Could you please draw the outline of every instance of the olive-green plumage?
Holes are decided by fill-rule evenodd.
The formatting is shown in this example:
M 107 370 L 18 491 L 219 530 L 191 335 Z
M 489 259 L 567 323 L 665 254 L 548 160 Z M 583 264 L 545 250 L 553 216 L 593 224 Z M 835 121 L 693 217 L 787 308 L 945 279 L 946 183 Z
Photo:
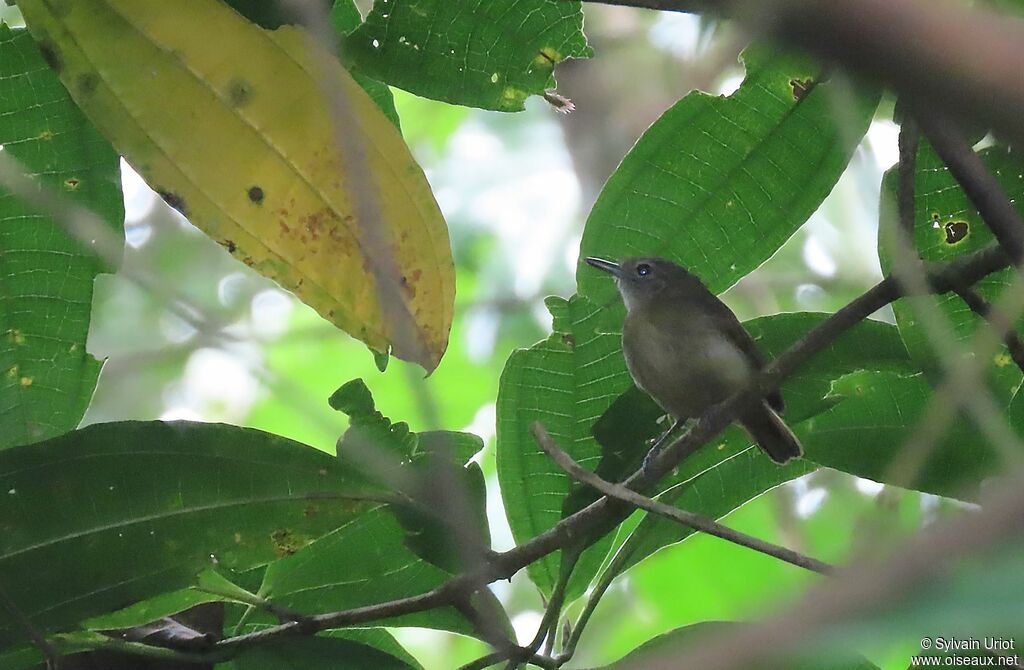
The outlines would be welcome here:
M 627 308 L 622 337 L 623 350 L 628 368 L 636 384 L 678 421 L 700 416 L 707 408 L 746 388 L 765 362 L 755 343 L 729 308 L 705 287 L 696 276 L 674 263 L 663 259 L 633 257 L 617 263 L 594 258 L 586 258 L 589 264 L 612 274 Z M 784 404 L 778 391 L 740 411 L 738 420 L 763 450 L 778 464 L 803 455 L 800 442 L 780 417 Z

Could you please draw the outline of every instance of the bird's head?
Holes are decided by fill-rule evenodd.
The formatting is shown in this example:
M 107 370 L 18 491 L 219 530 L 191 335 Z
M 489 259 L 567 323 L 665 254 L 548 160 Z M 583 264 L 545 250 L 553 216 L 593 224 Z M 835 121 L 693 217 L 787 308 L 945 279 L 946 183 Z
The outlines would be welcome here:
M 611 274 L 615 279 L 619 291 L 628 310 L 641 309 L 657 301 L 670 301 L 685 297 L 689 294 L 702 294 L 706 291 L 697 277 L 682 267 L 668 260 L 655 257 L 629 257 L 617 262 L 594 257 L 586 257 L 586 262 L 590 265 Z

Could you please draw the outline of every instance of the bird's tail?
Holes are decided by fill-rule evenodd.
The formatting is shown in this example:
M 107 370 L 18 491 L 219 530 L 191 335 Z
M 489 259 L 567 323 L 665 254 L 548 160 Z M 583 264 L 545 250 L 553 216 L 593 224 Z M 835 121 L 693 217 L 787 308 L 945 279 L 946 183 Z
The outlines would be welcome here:
M 793 459 L 803 456 L 803 449 L 800 442 L 783 420 L 765 401 L 760 401 L 758 405 L 742 413 L 740 417 L 740 422 L 761 448 L 774 461 L 779 464 L 783 464 Z

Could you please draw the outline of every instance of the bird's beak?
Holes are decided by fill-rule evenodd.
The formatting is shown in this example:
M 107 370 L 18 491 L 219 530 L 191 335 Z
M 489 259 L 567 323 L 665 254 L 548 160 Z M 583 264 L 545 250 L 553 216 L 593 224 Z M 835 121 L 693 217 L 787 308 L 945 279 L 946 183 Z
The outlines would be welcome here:
M 594 257 L 586 257 L 585 262 L 590 265 L 606 272 L 618 278 L 620 271 L 620 267 L 618 263 Z

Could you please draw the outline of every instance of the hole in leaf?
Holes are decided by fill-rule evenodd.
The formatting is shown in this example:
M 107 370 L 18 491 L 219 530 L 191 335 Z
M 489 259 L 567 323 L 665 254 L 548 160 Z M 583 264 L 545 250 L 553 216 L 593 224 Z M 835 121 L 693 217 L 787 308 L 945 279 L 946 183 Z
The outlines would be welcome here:
M 947 244 L 956 244 L 963 240 L 967 235 L 969 231 L 969 224 L 964 221 L 951 221 L 946 223 L 944 227 L 945 233 L 945 240 Z

